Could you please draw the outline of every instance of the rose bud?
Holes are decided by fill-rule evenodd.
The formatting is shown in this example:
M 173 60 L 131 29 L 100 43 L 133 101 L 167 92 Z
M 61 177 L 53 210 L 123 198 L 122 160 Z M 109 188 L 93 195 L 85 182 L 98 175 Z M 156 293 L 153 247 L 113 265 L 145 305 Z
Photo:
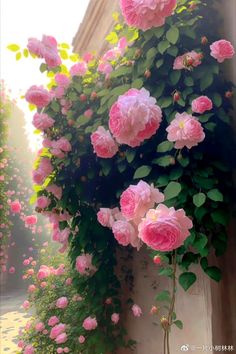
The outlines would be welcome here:
M 151 77 L 151 71 L 148 69 L 147 69 L 144 74 L 145 78 L 147 78 L 147 79 Z
M 206 36 L 202 36 L 201 39 L 201 44 L 206 45 L 208 42 L 208 40 Z
M 160 256 L 156 255 L 155 257 L 154 255 L 153 261 L 155 264 L 160 265 L 162 261 Z

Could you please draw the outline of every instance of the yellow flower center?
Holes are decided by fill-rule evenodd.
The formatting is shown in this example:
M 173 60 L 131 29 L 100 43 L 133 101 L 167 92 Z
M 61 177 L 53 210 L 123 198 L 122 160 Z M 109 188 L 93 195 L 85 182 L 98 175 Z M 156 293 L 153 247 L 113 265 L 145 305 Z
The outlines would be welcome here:
M 180 123 L 179 121 L 179 126 L 182 130 L 184 127 L 184 122 L 182 121 Z

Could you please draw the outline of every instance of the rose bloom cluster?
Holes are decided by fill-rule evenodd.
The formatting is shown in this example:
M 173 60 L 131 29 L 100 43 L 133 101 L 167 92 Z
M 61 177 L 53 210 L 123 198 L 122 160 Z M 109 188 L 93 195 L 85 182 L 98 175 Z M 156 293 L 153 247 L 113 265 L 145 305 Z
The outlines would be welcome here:
M 165 22 L 166 17 L 171 16 L 177 4 L 177 0 L 122 0 L 120 1 L 122 13 L 126 21 L 129 26 L 136 27 L 145 31 L 153 27 L 157 27 L 162 26 Z
M 58 55 L 57 43 L 56 39 L 54 37 L 50 36 L 43 35 L 42 39 L 41 41 L 35 38 L 29 38 L 27 47 L 31 54 L 36 55 L 36 56 L 45 59 L 45 61 L 49 68 L 53 68 L 58 66 L 61 64 L 61 60 L 59 54 Z
M 190 235 L 189 231 L 192 227 L 192 222 L 185 214 L 184 209 L 176 210 L 173 208 L 168 208 L 163 204 L 158 204 L 164 201 L 164 195 L 157 189 L 141 180 L 137 185 L 132 185 L 123 192 L 120 198 L 120 203 L 121 211 L 115 209 L 101 208 L 97 215 L 98 220 L 103 226 L 111 228 L 116 239 L 121 245 L 126 246 L 130 244 L 134 247 L 140 247 L 141 241 L 145 243 L 151 248 L 158 251 L 171 251 L 181 246 L 186 238 Z M 154 209 L 155 204 L 159 205 Z
M 150 93 L 146 89 L 142 88 L 141 90 L 133 89 L 128 90 L 124 95 L 119 96 L 118 101 L 114 103 L 110 110 L 109 119 L 109 126 L 110 132 L 105 130 L 103 127 L 99 127 L 91 136 L 91 142 L 97 156 L 104 158 L 110 158 L 114 156 L 118 150 L 118 146 L 117 143 L 121 144 L 125 144 L 132 147 L 137 147 L 146 139 L 151 138 L 157 131 L 160 125 L 162 118 L 162 113 L 160 108 L 156 103 L 156 98 L 150 97 Z

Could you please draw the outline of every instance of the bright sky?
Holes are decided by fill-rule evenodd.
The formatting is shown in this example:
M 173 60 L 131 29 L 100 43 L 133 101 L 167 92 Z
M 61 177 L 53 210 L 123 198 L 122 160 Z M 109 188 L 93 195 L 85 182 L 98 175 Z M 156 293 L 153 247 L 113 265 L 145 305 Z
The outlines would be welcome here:
M 44 76 L 39 71 L 40 61 L 34 60 L 30 58 L 24 58 L 19 61 L 15 61 L 15 54 L 6 49 L 7 45 L 13 43 L 19 44 L 22 48 L 26 47 L 28 38 L 33 37 L 40 39 L 43 34 L 54 36 L 59 43 L 65 42 L 71 44 L 85 13 L 89 0 L 4 0 L 0 0 L 1 12 L 1 68 L 1 79 L 4 79 L 8 87 L 12 92 L 12 98 L 17 98 L 18 106 L 24 111 L 27 124 L 27 130 L 32 146 L 35 140 L 35 136 L 32 136 L 33 129 L 30 124 L 33 114 L 29 112 L 27 104 L 19 97 L 26 92 L 28 88 L 34 84 L 46 84 Z

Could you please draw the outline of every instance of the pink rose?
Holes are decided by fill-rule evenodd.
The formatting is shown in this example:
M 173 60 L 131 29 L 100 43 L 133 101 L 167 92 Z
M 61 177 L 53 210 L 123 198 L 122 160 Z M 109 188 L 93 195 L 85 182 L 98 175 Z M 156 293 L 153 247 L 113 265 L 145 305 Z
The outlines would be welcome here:
M 203 129 L 200 122 L 194 117 L 184 112 L 181 114 L 177 113 L 175 117 L 167 128 L 166 131 L 168 132 L 167 139 L 172 142 L 175 142 L 175 148 L 180 149 L 185 146 L 189 149 L 197 145 L 204 140 L 205 136 Z
M 235 52 L 234 48 L 230 42 L 226 40 L 223 39 L 221 40 L 216 41 L 210 45 L 211 52 L 210 55 L 216 59 L 219 63 L 221 63 L 226 59 L 230 59 L 234 56 Z
M 58 149 L 64 152 L 70 152 L 72 148 L 70 143 L 66 138 L 62 137 L 56 141 L 52 141 L 52 146 L 54 149 Z
M 53 327 L 50 332 L 50 339 L 54 339 L 59 335 L 64 332 L 65 332 L 66 328 L 66 325 L 62 323 L 59 323 L 59 324 Z
M 66 308 L 68 305 L 68 301 L 67 297 L 63 297 L 59 298 L 56 302 L 56 307 L 62 309 Z
M 37 222 L 37 216 L 35 215 L 29 215 L 31 216 L 27 216 L 26 215 L 25 220 L 26 225 L 35 225 Z
M 107 131 L 101 126 L 99 126 L 97 130 L 91 135 L 91 142 L 93 146 L 94 150 L 94 151 L 98 157 L 105 158 L 110 158 L 114 156 L 117 152 L 118 151 L 118 147 L 116 143 L 112 137 L 109 131 Z
M 188 52 L 180 56 L 176 57 L 173 65 L 173 69 L 176 70 L 186 69 L 190 70 L 194 67 L 200 66 L 202 58 L 202 53 L 198 53 L 194 51 L 190 51 L 192 52 Z
M 93 318 L 89 316 L 89 317 L 86 318 L 83 322 L 83 327 L 84 329 L 89 331 L 92 330 L 96 329 L 98 324 L 97 323 L 96 317 L 94 318 Z
M 79 339 L 79 343 L 82 344 L 85 342 L 85 337 L 82 335 L 80 335 L 78 341 Z
M 70 81 L 69 77 L 64 74 L 57 73 L 55 76 L 55 80 L 58 86 L 65 88 L 67 88 L 69 86 L 70 82 Z
M 32 284 L 30 286 L 29 284 L 28 291 L 28 292 L 33 293 L 35 290 L 36 292 L 36 286 Z
M 58 349 L 57 347 L 57 353 L 60 354 L 64 352 L 63 348 L 59 347 Z
M 55 122 L 55 120 L 50 117 L 46 114 L 42 113 L 41 114 L 37 113 L 35 113 L 33 117 L 33 124 L 36 129 L 44 131 L 45 130 L 53 126 Z
M 17 200 L 12 202 L 11 202 L 10 206 L 11 210 L 11 212 L 16 213 L 20 213 L 21 209 L 21 205 L 19 201 Z
M 120 316 L 118 313 L 113 313 L 111 317 L 112 322 L 115 324 L 117 324 L 119 322 Z
M 141 180 L 137 185 L 130 185 L 122 194 L 120 198 L 121 213 L 127 220 L 131 220 L 138 224 L 143 216 L 144 216 L 149 209 L 154 207 L 155 203 L 159 203 L 164 201 L 164 195 L 156 188 L 152 184 L 151 186 L 145 182 Z
M 88 69 L 87 66 L 86 62 L 82 62 L 75 64 L 71 67 L 70 72 L 71 76 L 84 76 L 86 73 Z
M 125 220 L 118 220 L 113 223 L 112 230 L 114 236 L 118 243 L 124 246 L 128 246 L 130 244 L 134 247 L 140 248 L 140 241 L 137 236 L 138 236 L 138 233 L 134 226 L 129 222 Z
M 35 86 L 31 86 L 26 93 L 25 96 L 26 101 L 30 103 L 31 104 L 33 104 L 40 108 L 47 106 L 50 102 L 52 98 L 51 94 L 45 89 L 44 90 L 43 86 L 37 86 L 33 85 Z
M 97 214 L 97 219 L 98 221 L 102 226 L 111 228 L 115 220 L 114 217 L 115 217 L 115 213 L 118 213 L 119 211 L 119 209 L 117 208 L 112 209 L 106 208 L 100 208 L 99 212 Z
M 37 169 L 33 171 L 33 181 L 37 184 L 42 184 L 46 178 L 47 177 L 52 173 L 53 169 L 53 167 L 50 160 L 47 158 L 41 158 L 40 163 Z
M 192 107 L 192 111 L 196 113 L 203 114 L 205 111 L 210 110 L 214 107 L 213 106 L 212 101 L 206 96 L 201 96 L 193 100 L 191 105 Z
M 54 326 L 59 323 L 59 320 L 57 316 L 52 316 L 48 321 L 48 325 L 53 327 Z
M 9 272 L 10 274 L 14 274 L 15 272 L 15 266 L 14 268 L 13 266 L 9 268 Z
M 82 275 L 90 275 L 90 273 L 96 271 L 96 269 L 94 265 L 92 263 L 92 255 L 88 254 L 82 254 L 76 258 L 76 270 Z
M 31 53 L 39 57 L 43 57 L 43 51 L 44 47 L 41 41 L 35 38 L 29 38 L 28 41 L 27 47 L 30 53 Z
M 41 196 L 39 197 L 38 197 L 36 202 L 36 206 L 41 209 L 44 209 L 48 207 L 50 203 L 51 202 L 49 198 L 45 196 Z
M 98 65 L 98 72 L 100 72 L 106 75 L 109 75 L 113 70 L 113 68 L 111 64 L 110 63 L 102 62 Z
M 65 332 L 60 334 L 56 337 L 55 342 L 58 344 L 62 344 L 66 342 L 68 338 L 66 333 Z
M 84 116 L 89 119 L 91 118 L 93 114 L 93 110 L 91 109 L 89 109 L 84 112 Z
M 24 349 L 23 354 L 34 354 L 35 350 L 34 352 L 34 349 L 32 345 L 27 345 Z
M 41 265 L 39 270 L 37 274 L 37 278 L 40 280 L 44 279 L 50 276 L 51 275 L 51 271 L 49 267 L 45 265 Z
M 46 189 L 47 191 L 52 193 L 58 200 L 60 200 L 62 196 L 62 188 L 54 184 L 52 184 L 46 187 Z
M 175 210 L 173 207 L 169 208 L 160 203 L 156 209 L 150 209 L 140 224 L 138 228 L 139 232 L 139 236 L 143 242 L 153 249 L 162 252 L 171 251 L 181 246 L 190 233 L 189 230 L 193 227 L 192 222 L 186 215 L 183 209 Z
M 25 300 L 22 305 L 22 306 L 25 310 L 29 309 L 30 305 L 30 302 L 27 300 Z
M 136 304 L 135 303 L 132 307 L 132 311 L 134 316 L 136 317 L 140 317 L 142 314 L 142 309 Z
M 46 47 L 53 50 L 57 50 L 57 42 L 55 38 L 53 36 L 43 35 L 42 40 L 42 44 Z
M 67 278 L 65 282 L 66 285 L 69 286 L 72 284 L 72 278 Z
M 125 94 L 119 97 L 117 102 L 113 104 L 110 111 L 109 126 L 111 132 L 119 144 L 126 144 L 132 147 L 138 146 L 146 139 L 148 139 L 155 134 L 159 127 L 162 117 L 162 113 L 160 107 L 156 105 L 156 98 L 150 97 L 150 93 L 146 89 L 142 88 L 141 90 L 133 89 L 128 90 Z
M 48 48 L 44 48 L 43 53 L 43 54 L 45 61 L 49 68 L 53 68 L 58 66 L 62 63 L 61 60 L 60 56 L 58 55 L 57 51 Z
M 177 0 L 121 0 L 121 10 L 126 22 L 129 26 L 136 27 L 145 31 L 153 27 L 157 27 L 162 26 L 165 22 L 166 17 L 171 16 L 176 6 Z
M 42 332 L 45 328 L 45 326 L 43 322 L 38 322 L 35 326 L 35 330 L 38 332 Z

